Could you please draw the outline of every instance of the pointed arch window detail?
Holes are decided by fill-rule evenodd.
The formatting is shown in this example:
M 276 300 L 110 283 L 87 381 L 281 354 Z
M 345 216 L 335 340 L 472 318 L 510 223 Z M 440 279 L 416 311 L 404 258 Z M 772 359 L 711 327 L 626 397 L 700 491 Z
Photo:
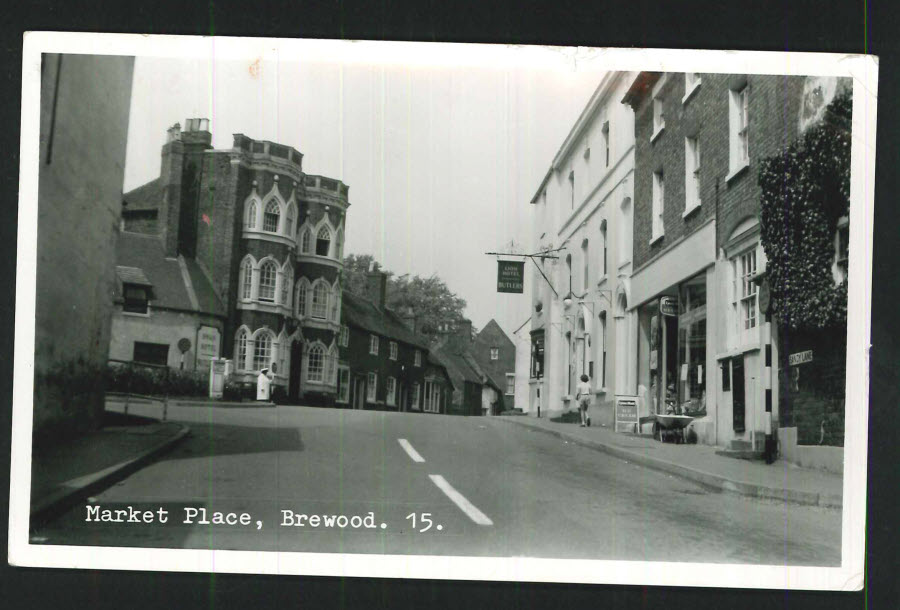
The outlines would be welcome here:
M 257 371 L 270 366 L 272 358 L 272 337 L 270 333 L 266 332 L 261 332 L 256 338 L 254 342 L 253 365 L 253 370 Z
M 296 306 L 297 304 L 297 312 L 298 316 L 307 316 L 307 298 L 308 286 L 305 281 L 302 281 L 298 284 Z
M 259 285 L 259 300 L 262 301 L 274 302 L 276 286 L 277 268 L 274 262 L 270 260 L 265 262 L 260 268 Z
M 241 283 L 241 299 L 248 300 L 252 298 L 252 286 L 253 264 L 249 258 L 244 261 L 242 266 Z
M 319 282 L 313 288 L 311 316 L 315 318 L 326 318 L 329 288 L 325 282 Z
M 247 220 L 246 225 L 248 229 L 255 229 L 257 221 L 257 204 L 255 200 L 250 202 L 247 213 Z
M 325 356 L 323 347 L 319 345 L 315 345 L 310 349 L 307 361 L 308 363 L 307 380 L 311 382 L 323 382 Z
M 327 256 L 329 255 L 331 239 L 331 232 L 326 226 L 322 226 L 318 232 L 316 242 L 316 254 L 320 256 Z
M 270 232 L 277 232 L 280 215 L 280 207 L 275 199 L 269 201 L 265 208 L 263 222 L 263 230 Z
M 247 366 L 247 349 L 248 339 L 246 330 L 241 330 L 238 334 L 236 341 L 235 355 L 236 363 L 235 365 L 237 370 L 246 370 Z
M 301 252 L 306 254 L 310 253 L 311 241 L 312 237 L 311 235 L 311 231 L 308 227 L 303 230 L 301 237 L 300 246 Z

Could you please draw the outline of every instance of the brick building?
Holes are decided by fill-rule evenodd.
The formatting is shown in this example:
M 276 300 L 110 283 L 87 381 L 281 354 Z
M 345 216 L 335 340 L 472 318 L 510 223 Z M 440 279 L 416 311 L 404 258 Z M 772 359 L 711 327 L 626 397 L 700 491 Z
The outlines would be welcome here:
M 335 403 L 357 409 L 377 409 L 431 413 L 445 413 L 452 388 L 445 370 L 430 355 L 426 340 L 409 329 L 399 316 L 385 306 L 386 274 L 375 268 L 367 274 L 368 298 L 362 298 L 347 291 L 343 294 L 341 317 L 342 324 L 339 338 L 338 387 Z
M 115 252 L 122 192 L 133 75 L 134 58 L 108 56 L 43 54 L 41 71 L 39 172 L 38 176 L 33 428 L 36 446 L 59 435 L 70 435 L 97 425 L 103 412 L 103 378 L 107 362 L 116 274 Z
M 337 389 L 338 336 L 340 327 L 342 250 L 349 188 L 338 180 L 302 172 L 302 154 L 290 147 L 235 134 L 231 149 L 213 150 L 207 119 L 189 119 L 184 130 L 177 124 L 170 129 L 162 153 L 160 177 L 124 195 L 123 223 L 125 231 L 146 233 L 157 237 L 164 259 L 177 261 L 199 285 L 210 285 L 207 302 L 199 302 L 195 313 L 223 312 L 221 355 L 234 359 L 234 377 L 238 382 L 253 383 L 261 367 L 275 370 L 274 384 L 292 400 L 334 402 Z M 160 324 L 159 343 L 167 342 Z
M 757 181 L 760 160 L 783 152 L 800 131 L 800 110 L 807 77 L 643 72 L 634 79 L 623 101 L 635 109 L 634 268 L 631 280 L 632 305 L 638 312 L 637 363 L 638 394 L 642 396 L 642 415 L 680 408 L 698 417 L 694 425 L 701 442 L 759 450 L 777 415 L 777 389 L 772 390 L 766 350 L 771 334 L 770 325 L 759 312 L 758 282 L 766 267 L 766 257 L 759 241 L 760 188 Z
M 515 408 L 516 360 L 516 346 L 493 318 L 475 335 L 474 344 L 471 351 L 481 369 L 502 392 L 497 401 L 496 412 Z

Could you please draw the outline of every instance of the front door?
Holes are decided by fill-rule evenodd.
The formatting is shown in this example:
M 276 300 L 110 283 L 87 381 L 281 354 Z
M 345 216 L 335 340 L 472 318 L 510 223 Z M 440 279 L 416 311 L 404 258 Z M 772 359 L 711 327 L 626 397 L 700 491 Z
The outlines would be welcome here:
M 400 383 L 399 402 L 399 411 L 408 411 L 407 396 L 407 389 L 404 383 Z
M 288 392 L 291 402 L 299 402 L 300 381 L 302 366 L 302 343 L 299 341 L 294 341 L 291 346 L 289 380 L 289 385 Z
M 364 407 L 366 391 L 366 382 L 365 378 L 360 376 L 356 378 L 354 386 L 354 394 L 353 401 L 354 409 L 362 410 Z

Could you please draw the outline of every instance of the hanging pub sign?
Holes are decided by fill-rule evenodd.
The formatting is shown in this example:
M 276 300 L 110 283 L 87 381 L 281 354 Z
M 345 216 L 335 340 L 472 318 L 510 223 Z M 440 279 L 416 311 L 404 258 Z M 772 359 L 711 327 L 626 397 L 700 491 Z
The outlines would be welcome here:
M 676 316 L 678 311 L 678 302 L 677 297 L 671 296 L 664 296 L 660 298 L 660 314 L 667 316 Z
M 498 276 L 497 291 L 501 293 L 523 293 L 524 279 L 524 261 L 508 261 L 498 260 Z

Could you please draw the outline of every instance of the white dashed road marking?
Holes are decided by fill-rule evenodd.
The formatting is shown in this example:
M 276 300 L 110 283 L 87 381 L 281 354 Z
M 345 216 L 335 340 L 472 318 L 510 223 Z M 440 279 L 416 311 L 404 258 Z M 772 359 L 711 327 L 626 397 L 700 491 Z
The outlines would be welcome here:
M 401 438 L 397 440 L 400 445 L 414 462 L 425 462 L 424 458 L 416 451 L 406 439 Z
M 487 526 L 493 525 L 493 522 L 467 499 L 455 489 L 440 475 L 430 474 L 429 477 L 435 484 L 442 491 L 473 521 L 478 525 Z

